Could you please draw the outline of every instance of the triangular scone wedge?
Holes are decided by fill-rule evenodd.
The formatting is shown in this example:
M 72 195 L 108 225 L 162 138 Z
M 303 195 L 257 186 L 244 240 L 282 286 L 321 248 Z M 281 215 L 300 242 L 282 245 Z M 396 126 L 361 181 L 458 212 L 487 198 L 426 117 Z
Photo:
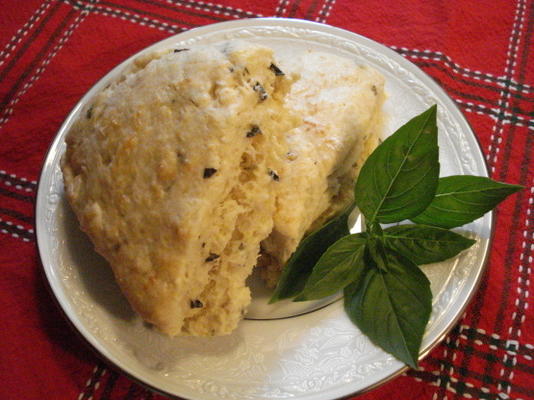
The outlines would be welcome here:
M 290 85 L 289 77 L 276 74 L 271 66 L 274 62 L 271 49 L 260 46 L 240 43 L 218 47 L 198 47 L 145 57 L 116 83 L 101 92 L 67 135 L 67 149 L 62 164 L 67 195 L 84 231 L 88 234 L 97 249 L 110 263 L 119 286 L 135 310 L 146 320 L 167 334 L 218 335 L 230 333 L 236 326 L 250 301 L 250 293 L 244 282 L 258 259 L 259 243 L 272 231 L 275 202 L 276 177 L 284 169 L 279 156 L 286 153 L 283 133 L 298 124 L 298 120 L 287 112 L 282 100 Z
M 286 138 L 289 148 L 285 161 L 286 172 L 278 187 L 276 212 L 273 233 L 262 243 L 263 253 L 260 262 L 263 277 L 271 287 L 276 285 L 282 268 L 306 233 L 320 227 L 324 222 L 353 201 L 353 191 L 355 179 L 364 161 L 377 145 L 382 117 L 382 105 L 384 101 L 384 78 L 379 72 L 367 66 L 358 65 L 351 60 L 320 52 L 311 52 L 282 65 L 284 71 L 298 71 L 301 77 L 292 87 L 286 101 L 287 106 L 303 117 L 302 125 L 288 132 Z

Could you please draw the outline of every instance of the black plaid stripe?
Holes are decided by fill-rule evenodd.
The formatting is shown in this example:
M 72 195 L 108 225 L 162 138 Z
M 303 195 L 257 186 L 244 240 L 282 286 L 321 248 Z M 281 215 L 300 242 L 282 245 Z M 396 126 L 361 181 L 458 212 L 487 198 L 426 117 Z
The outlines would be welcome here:
M 430 70 L 429 73 L 433 76 L 432 70 L 437 70 L 448 76 L 453 82 L 476 88 L 485 89 L 496 93 L 500 93 L 501 89 L 499 85 L 478 80 L 471 80 L 463 77 L 463 75 L 454 73 L 454 70 L 437 62 L 415 59 L 412 61 L 421 68 Z M 534 102 L 534 95 L 528 95 L 521 91 L 511 93 L 511 97 L 529 102 Z M 488 103 L 496 107 L 498 102 L 481 97 L 481 101 Z M 518 110 L 519 113 L 527 115 L 528 111 Z
M 18 192 L 11 187 L 6 188 L 0 187 L 0 200 L 2 205 L 0 208 L 0 233 L 9 235 L 14 238 L 22 240 L 26 242 L 33 241 L 35 236 L 33 227 L 34 223 L 33 217 L 32 217 L 10 207 L 9 204 L 11 203 L 15 204 L 20 201 L 19 205 L 28 204 L 33 204 L 34 198 L 32 195 Z
M 466 353 L 473 354 L 484 360 L 492 362 L 498 362 L 501 358 L 496 353 L 500 350 L 511 356 L 523 356 L 516 363 L 516 368 L 534 373 L 534 367 L 529 365 L 529 358 L 533 353 L 530 344 L 521 344 L 515 340 L 506 340 L 502 339 L 496 335 L 491 335 L 483 334 L 473 328 L 467 328 L 463 325 L 459 330 L 459 338 L 469 342 L 470 346 L 466 349 Z M 447 346 L 452 349 L 456 348 L 449 343 Z M 490 350 L 484 350 L 486 345 Z
M 458 370 L 468 370 L 468 366 L 473 362 L 474 354 L 479 359 L 485 360 L 486 364 L 484 370 L 484 376 L 489 376 L 496 365 L 503 363 L 503 356 L 500 357 L 492 356 L 483 357 L 479 351 L 474 349 L 482 343 L 487 345 L 493 351 L 502 350 L 511 351 L 515 348 L 510 346 L 511 342 L 505 340 L 496 334 L 486 335 L 475 329 L 464 329 L 459 337 L 467 343 L 462 343 L 461 347 L 464 357 Z M 518 232 L 520 219 L 518 214 L 512 218 L 513 223 L 516 227 L 512 226 L 510 230 Z M 508 252 L 512 252 L 516 241 L 509 240 Z M 475 312 L 473 313 L 474 321 L 471 322 L 476 324 L 480 314 Z M 506 388 L 510 387 L 509 381 L 505 381 L 500 384 Z M 482 301 L 474 304 L 475 308 L 481 308 Z M 506 366 L 513 361 L 508 356 L 507 363 L 501 364 Z M 529 357 L 528 353 L 521 353 L 524 358 Z M 519 361 L 517 368 L 520 368 L 524 365 Z M 517 204 L 522 204 L 521 200 L 517 199 Z M 516 215 L 521 208 L 516 207 Z M 510 281 L 509 275 L 504 279 Z M 524 350 L 527 346 L 523 346 L 520 350 Z M 504 298 L 503 303 L 508 301 Z M 481 299 L 483 296 L 476 296 Z M 498 325 L 496 329 L 500 329 Z
M 405 56 L 416 59 L 421 59 L 421 62 L 426 62 L 435 65 L 440 65 L 434 61 L 440 61 L 450 70 L 456 75 L 455 80 L 464 77 L 472 78 L 476 81 L 494 84 L 497 86 L 490 86 L 500 90 L 505 85 L 509 85 L 510 89 L 525 94 L 534 94 L 534 87 L 514 81 L 503 76 L 496 76 L 472 70 L 462 67 L 456 63 L 449 57 L 442 53 L 437 51 L 411 49 L 404 47 L 390 46 L 392 49 Z M 484 88 L 489 86 L 480 86 Z
M 485 277 L 479 290 L 480 295 L 475 298 L 471 310 L 471 325 L 477 326 L 481 313 L 480 311 L 484 303 L 484 298 L 487 292 L 487 286 L 486 281 L 487 277 Z M 469 352 L 468 349 L 475 345 L 474 340 L 475 340 L 468 335 L 467 344 L 462 343 L 462 351 L 464 352 L 464 356 L 459 366 L 454 367 L 461 371 L 468 371 L 473 359 L 473 353 Z M 496 360 L 490 359 L 482 359 L 486 362 L 483 375 L 489 376 L 493 368 L 497 364 L 502 361 L 500 359 Z M 518 196 L 516 203 L 514 218 L 512 218 L 512 223 L 518 225 L 520 221 L 519 218 L 519 212 L 521 209 L 521 204 L 523 204 Z M 448 340 L 448 344 L 453 343 L 458 343 L 458 331 L 456 331 L 451 334 L 452 340 Z M 455 348 L 451 351 L 447 353 L 451 356 L 441 362 L 450 364 L 454 357 Z M 517 88 L 523 89 L 530 93 L 531 91 L 529 86 L 519 84 Z M 510 233 L 517 232 L 518 226 L 509 228 Z M 508 248 L 510 248 L 513 244 L 511 239 L 508 240 Z M 509 155 L 506 159 L 501 159 L 502 163 L 507 164 Z M 516 83 L 508 82 L 508 86 L 511 87 Z M 530 165 L 524 163 L 531 160 L 521 160 L 524 162 L 521 165 Z M 522 182 L 525 184 L 526 176 L 522 177 Z M 504 301 L 500 304 L 506 304 Z M 509 280 L 509 276 L 505 278 Z M 443 396 L 443 391 L 440 392 Z M 490 253 L 490 260 L 492 256 Z M 503 386 L 507 388 L 510 386 Z
M 529 259 L 532 255 L 532 250 L 530 245 L 527 245 L 527 240 L 524 238 L 525 247 L 520 256 L 520 262 L 519 275 L 517 279 L 517 295 L 515 303 L 515 310 L 512 314 L 512 324 L 509 328 L 509 332 L 512 338 L 508 341 L 508 346 L 511 346 L 510 353 L 513 357 L 517 351 L 513 349 L 515 346 L 514 342 L 518 341 L 524 320 L 525 316 L 524 312 L 528 308 L 529 286 L 529 279 L 531 279 L 529 272 Z M 532 230 L 525 229 L 524 231 L 527 235 L 532 234 Z M 529 218 L 528 220 L 530 227 L 534 221 L 534 218 Z
M 59 9 L 61 4 L 55 3 L 49 10 L 47 14 L 40 21 L 38 25 L 24 43 L 17 50 L 12 56 L 7 64 L 0 71 L 0 80 L 3 80 L 12 69 L 17 65 L 17 61 L 19 60 L 35 39 L 43 30 L 43 29 Z
M 498 105 L 492 100 L 490 100 L 478 95 L 471 94 L 454 88 L 435 76 L 433 76 L 434 80 L 447 91 L 459 106 L 468 111 L 470 111 L 491 116 L 497 119 L 500 115 L 497 109 L 491 107 L 491 106 L 495 107 Z M 534 127 L 534 120 L 527 117 L 527 111 L 523 110 L 519 106 L 514 108 L 514 113 L 505 112 L 503 120 L 505 122 L 521 126 L 527 126 Z M 474 103 L 473 101 L 477 101 L 480 103 L 485 103 L 489 105 L 489 107 L 481 104 Z M 459 97 L 465 99 L 472 100 L 472 101 L 465 101 L 458 98 Z M 420 67 L 424 67 L 423 63 L 417 63 Z
M 121 376 L 117 372 L 113 370 L 109 370 L 109 372 L 107 375 L 106 379 L 103 380 L 103 388 L 99 398 L 99 400 L 108 400 L 111 398 L 116 382 L 119 378 Z
M 17 31 L 6 45 L 2 51 L 0 51 L 0 61 L 3 61 L 8 58 L 11 54 L 11 52 L 17 48 L 25 38 L 28 38 L 28 32 L 34 28 L 36 22 L 44 15 L 52 3 L 51 0 L 45 0 L 35 11 L 27 22 L 19 29 Z
M 15 238 L 20 239 L 24 241 L 34 241 L 35 235 L 33 229 L 25 229 L 22 225 L 18 225 L 14 224 L 10 221 L 6 221 L 0 217 L 0 232 L 3 234 L 8 234 Z
M 479 95 L 475 95 L 459 90 L 455 89 L 433 75 L 433 79 L 444 88 L 460 107 L 466 111 L 473 112 L 489 116 L 495 119 L 502 118 L 503 123 L 515 124 L 521 126 L 526 126 L 534 128 L 534 120 L 528 117 L 528 112 L 519 108 L 512 109 L 513 112 L 504 111 L 504 113 L 500 113 L 493 100 L 487 99 Z M 430 65 L 427 63 L 415 62 L 418 66 L 424 69 Z M 489 106 L 482 104 L 478 104 L 471 101 L 465 101 L 461 98 L 488 104 Z M 469 82 L 468 84 L 472 86 L 481 86 L 475 82 Z M 444 72 L 445 68 L 439 68 Z
M 3 170 L 0 170 L 0 184 L 4 185 L 0 187 L 0 201 L 4 198 L 0 207 L 0 233 L 9 235 L 14 238 L 22 240 L 26 242 L 34 241 L 35 236 L 33 227 L 34 223 L 33 217 L 11 208 L 8 204 L 14 200 L 16 204 L 20 200 L 23 204 L 33 204 L 34 200 L 34 193 L 30 193 L 34 190 L 36 183 L 23 178 L 19 178 L 14 174 L 10 174 Z
M 95 391 L 100 381 L 103 376 L 107 371 L 103 364 L 99 362 L 94 368 L 91 375 L 90 379 L 87 381 L 86 385 L 78 397 L 78 400 L 93 400 Z
M 467 111 L 490 116 L 496 119 L 500 115 L 496 110 L 485 107 L 481 105 L 463 101 L 457 98 L 453 98 L 458 105 L 458 106 Z M 523 118 L 514 114 L 505 114 L 503 121 L 509 123 L 513 125 L 522 126 L 526 126 L 534 129 L 534 121 L 530 119 Z
M 316 19 L 316 21 L 325 23 L 328 17 L 335 1 L 336 0 L 325 0 L 325 2 L 319 13 L 319 14 Z
M 515 64 L 518 56 L 517 49 L 517 44 L 521 35 L 522 22 L 526 6 L 525 4 L 526 0 L 519 0 L 516 13 L 516 17 L 513 22 L 512 33 L 510 43 L 510 52 L 507 56 L 505 71 L 505 79 L 504 86 L 499 99 L 499 112 L 494 130 L 491 139 L 490 137 L 491 143 L 489 153 L 486 154 L 488 162 L 493 172 L 498 145 L 498 141 L 502 131 L 505 111 L 509 108 L 509 101 L 508 99 L 511 92 L 511 86 L 510 82 L 513 77 Z
M 24 194 L 14 191 L 9 190 L 2 187 L 0 187 L 0 196 L 5 196 L 14 199 L 23 201 L 33 203 L 34 199 L 34 197 L 30 195 L 26 194 Z
M 228 17 L 222 17 L 208 13 L 203 13 L 192 11 L 187 8 L 180 8 L 164 3 L 157 2 L 152 0 L 135 0 L 141 6 L 144 4 L 157 6 L 163 10 L 169 10 L 175 13 L 181 13 L 181 14 L 205 18 L 210 21 L 219 22 L 228 20 Z M 114 7 L 127 10 L 131 12 L 140 13 L 147 16 L 170 19 L 170 17 L 164 14 L 154 13 L 147 10 L 142 10 L 129 6 L 123 5 L 116 1 L 114 2 L 101 1 L 101 5 Z M 175 20 L 184 25 L 199 26 L 195 24 L 190 24 L 186 21 L 182 20 Z
M 157 2 L 151 1 L 151 3 L 156 4 L 173 11 L 177 10 L 177 7 L 168 6 L 169 3 L 181 7 L 180 9 L 186 8 L 192 8 L 201 11 L 205 11 L 217 15 L 221 15 L 230 16 L 236 18 L 241 18 L 262 17 L 263 15 L 239 8 L 235 8 L 219 4 L 215 4 L 210 2 L 187 0 L 171 0 L 164 3 L 162 2 L 166 0 L 160 0 Z
M 462 85 L 462 89 L 458 89 L 450 85 L 445 80 L 438 78 L 435 74 L 431 77 L 451 95 L 465 99 L 474 101 L 478 101 L 480 103 L 484 103 L 488 106 L 481 106 L 482 109 L 490 107 L 497 107 L 497 103 L 495 100 L 487 98 L 477 94 L 472 93 L 468 91 L 463 91 L 468 88 Z M 455 83 L 459 82 L 453 78 L 451 73 L 444 68 L 437 68 L 442 72 Z M 420 68 L 425 69 L 429 67 L 429 63 L 422 63 L 418 62 L 417 64 Z M 473 82 L 463 82 L 470 85 L 475 86 L 480 86 Z M 473 105 L 478 106 L 477 103 Z
M 86 1 L 78 0 L 60 0 L 78 10 L 85 10 L 91 13 L 114 17 L 118 17 L 141 25 L 145 25 L 174 33 L 192 28 L 199 26 L 179 19 L 171 17 L 161 14 L 145 11 L 132 7 L 121 5 L 114 3 L 101 1 L 88 9 Z M 174 27 L 169 24 L 177 24 L 178 26 Z
M 463 367 L 459 367 L 451 363 L 443 361 L 432 357 L 424 360 L 429 364 L 438 366 L 444 366 L 443 370 L 446 375 L 451 376 L 448 372 L 452 370 L 457 376 L 461 377 L 464 381 L 471 380 L 480 384 L 480 386 L 494 386 L 495 389 L 509 385 L 510 381 L 501 377 L 487 374 L 481 374 L 469 368 Z M 469 350 L 471 356 L 475 356 L 485 361 L 493 363 L 499 363 L 502 359 L 501 357 L 494 354 L 480 351 L 473 348 Z M 534 395 L 534 389 L 524 386 L 515 385 L 514 388 L 516 392 L 523 394 Z M 519 370 L 531 373 L 532 367 L 521 363 L 516 363 L 515 367 Z M 408 374 L 413 373 L 416 375 L 419 370 L 411 370 Z M 437 376 L 438 372 L 433 374 Z M 441 379 L 447 379 L 447 376 Z
M 457 366 L 452 359 L 436 358 L 430 354 L 424 361 L 425 369 L 407 371 L 407 375 L 431 384 L 439 388 L 437 395 L 445 397 L 447 391 L 455 394 L 454 398 L 469 397 L 476 399 L 495 399 L 503 390 L 511 385 L 510 379 L 506 376 L 501 376 L 497 373 L 493 375 L 486 372 L 482 374 L 466 366 Z M 452 337 L 467 337 L 470 341 L 471 345 L 462 344 L 462 351 L 464 355 L 495 366 L 502 364 L 530 374 L 534 373 L 534 367 L 524 362 L 519 362 L 505 355 L 503 360 L 503 352 L 510 348 L 509 343 L 497 339 L 494 335 L 490 336 L 482 334 L 473 328 L 456 327 L 452 335 L 440 345 L 448 354 L 452 354 L 458 349 L 459 339 L 451 340 Z M 513 384 L 513 390 L 515 394 L 533 397 L 534 393 L 534 388 Z M 490 350 L 481 350 L 481 346 L 472 346 L 477 339 L 472 338 L 478 337 L 480 341 L 499 345 L 500 351 Z
M 505 270 L 502 295 L 493 330 L 498 333 L 506 329 L 504 325 L 504 316 L 512 312 L 512 323 L 506 332 L 507 338 L 511 340 L 519 339 L 525 305 L 529 277 L 523 259 L 527 259 L 531 253 L 531 246 L 520 246 L 521 241 L 524 245 L 526 237 L 518 237 L 514 240 L 511 232 L 506 254 L 506 260 L 514 260 L 513 256 L 519 249 L 520 257 L 519 263 L 523 266 L 522 272 L 518 265 L 504 265 Z M 520 212 L 526 203 L 527 198 L 531 198 L 532 194 L 525 190 L 517 195 L 513 219 L 516 224 L 519 220 L 526 225 L 519 230 L 528 233 L 528 217 L 524 221 Z M 504 157 L 502 161 L 504 168 L 499 172 L 505 178 L 508 171 L 508 162 L 517 128 L 512 126 L 505 138 Z M 519 69 L 518 73 L 519 79 L 524 79 L 526 72 L 526 60 L 530 44 L 524 42 L 518 54 L 523 57 L 518 60 Z M 511 377 L 518 360 L 515 355 L 505 354 L 503 358 L 504 367 L 502 371 L 504 376 Z M 532 145 L 532 135 L 527 135 L 527 145 L 521 165 L 528 166 L 531 161 L 531 149 L 527 146 Z M 528 21 L 527 36 L 531 36 L 533 20 L 528 17 L 530 11 L 531 17 L 534 7 L 534 2 L 531 2 L 530 9 L 526 9 L 526 4 L 519 2 L 526 10 L 526 16 Z M 527 171 L 521 170 L 522 183 L 526 183 L 529 175 Z M 510 297 L 515 297 L 512 311 L 508 305 Z M 508 393 L 514 388 L 509 384 L 502 387 Z M 520 270 L 516 278 L 515 269 Z M 512 279 L 518 279 L 516 284 Z M 509 344 L 514 343 L 510 340 Z M 514 101 L 512 98 L 512 106 Z
M 460 338 L 473 341 L 476 344 L 486 344 L 490 349 L 497 350 L 498 348 L 505 349 L 509 354 L 522 356 L 528 359 L 532 358 L 534 347 L 529 344 L 522 344 L 518 342 L 502 339 L 499 335 L 493 334 L 489 335 L 479 329 L 464 326 L 460 335 Z
M 285 15 L 287 12 L 287 10 L 291 0 L 279 0 L 279 2 L 275 10 L 274 16 L 277 17 L 284 17 L 284 13 Z
M 518 245 L 521 243 L 522 237 L 514 238 L 514 235 L 521 231 L 521 213 L 522 207 L 525 203 L 527 198 L 525 191 L 520 191 L 517 196 L 513 214 L 511 218 L 512 224 L 509 228 L 510 234 L 506 249 L 506 254 L 505 259 L 512 260 L 512 256 L 515 252 Z M 513 265 L 507 268 L 510 271 L 504 274 L 503 291 L 503 299 L 501 299 L 495 326 L 494 327 L 494 332 L 500 332 L 504 329 L 502 325 L 504 318 L 504 314 L 512 312 L 504 304 L 508 304 L 508 297 L 511 291 L 512 280 L 510 268 L 517 268 L 517 266 Z M 489 338 L 491 338 L 489 345 L 495 347 L 509 351 L 515 349 L 508 344 L 512 343 L 502 339 L 499 343 L 495 344 L 496 339 L 495 334 Z M 482 307 L 482 302 L 477 302 L 474 304 L 473 319 L 471 323 L 476 325 L 477 321 L 480 316 L 480 310 Z M 480 333 L 473 330 L 466 334 L 468 343 L 474 344 L 476 340 L 480 340 Z M 490 360 L 486 366 L 484 374 L 489 374 L 494 365 L 502 360 Z M 526 150 L 525 157 L 519 165 L 530 165 L 530 151 Z M 471 354 L 468 352 L 462 363 L 462 367 L 467 367 L 471 362 Z M 528 168 L 522 168 L 520 182 L 525 183 L 524 179 L 526 179 Z M 528 360 L 529 352 L 520 354 Z M 532 144 L 533 135 L 529 135 L 529 143 Z M 528 348 L 526 345 L 520 349 Z M 481 299 L 484 296 L 476 296 Z M 510 333 L 506 332 L 507 338 Z M 519 314 L 515 316 L 521 318 Z M 520 364 L 518 368 L 522 368 Z
M 8 208 L 0 207 L 0 219 L 2 214 L 3 215 L 19 221 L 33 226 L 34 220 L 33 222 L 33 218 L 26 215 L 18 211 L 14 210 Z
M 466 368 L 459 368 L 447 363 L 443 363 L 438 359 L 428 357 L 424 360 L 429 364 L 438 366 L 441 363 L 444 367 L 443 371 L 437 369 L 432 371 L 422 370 L 409 370 L 406 375 L 438 387 L 442 387 L 445 392 L 451 392 L 457 396 L 454 397 L 468 397 L 481 400 L 493 400 L 499 398 L 499 387 L 503 387 L 510 382 L 489 375 L 483 375 Z M 523 396 L 534 397 L 534 390 L 529 387 L 514 385 L 514 392 Z M 452 367 L 458 377 L 451 376 L 449 372 Z M 445 393 L 440 394 L 445 398 Z
M 527 396 L 534 396 L 534 389 L 528 387 L 512 384 L 509 375 L 504 374 L 501 376 L 490 368 L 485 368 L 484 374 L 479 373 L 470 368 L 463 362 L 459 367 L 454 361 L 453 353 L 461 348 L 464 359 L 483 361 L 486 366 L 496 366 L 503 365 L 508 368 L 512 368 L 534 375 L 534 369 L 528 359 L 532 353 L 532 345 L 520 345 L 513 341 L 505 341 L 495 334 L 489 335 L 476 329 L 463 326 L 457 326 L 440 346 L 448 356 L 436 358 L 431 355 L 424 360 L 424 364 L 429 364 L 437 368 L 431 373 L 423 370 L 409 371 L 408 375 L 426 382 L 438 387 L 438 396 L 446 396 L 447 391 L 454 393 L 456 398 L 471 396 L 476 399 L 493 399 L 508 388 L 512 389 L 514 393 Z M 521 354 L 525 359 L 513 359 L 514 354 Z
M 498 93 L 502 90 L 498 85 L 486 84 L 476 80 L 468 80 L 457 76 L 452 69 L 443 66 L 437 63 L 433 63 L 429 61 L 414 60 L 415 64 L 424 69 L 449 93 L 462 108 L 471 111 L 490 116 L 496 120 L 500 119 L 504 122 L 526 126 L 534 127 L 534 122 L 530 116 L 531 112 L 528 110 L 522 109 L 520 105 L 503 110 L 500 110 L 496 101 L 479 95 L 474 95 L 465 91 L 456 89 L 449 85 L 444 81 L 436 77 L 432 70 L 435 69 L 446 75 L 452 81 L 476 88 L 484 88 Z M 527 101 L 528 102 L 534 102 L 534 97 L 529 98 L 521 93 L 513 92 L 511 97 Z M 461 101 L 458 97 L 469 100 L 476 101 L 483 104 Z
M 514 393 L 530 396 L 534 396 L 534 389 L 527 387 L 512 384 L 509 375 L 495 373 L 494 367 L 502 365 L 508 368 L 512 368 L 533 374 L 534 370 L 526 357 L 522 360 L 512 358 L 512 354 L 506 354 L 510 351 L 528 349 L 529 345 L 517 346 L 511 345 L 509 341 L 504 341 L 497 335 L 488 335 L 469 327 L 463 326 L 456 326 L 439 348 L 443 349 L 444 356 L 437 358 L 431 355 L 425 358 L 424 363 L 437 368 L 431 373 L 419 370 L 407 372 L 409 376 L 420 379 L 437 387 L 437 396 L 445 397 L 447 392 L 453 392 L 454 398 L 469 397 L 476 399 L 494 399 L 501 393 L 505 394 L 506 388 L 513 389 Z M 481 362 L 486 366 L 482 374 L 468 367 L 474 360 Z M 463 361 L 459 366 L 455 361 L 455 353 L 461 349 L 463 356 Z M 528 351 L 523 355 L 528 357 Z M 467 358 L 470 363 L 464 363 Z
M 447 391 L 451 386 L 453 375 L 453 371 L 451 370 L 454 360 L 454 352 L 455 348 L 451 348 L 451 343 L 453 343 L 455 347 L 458 343 L 459 326 L 456 326 L 445 340 L 441 347 L 444 348 L 444 353 L 442 357 L 438 360 L 441 373 L 437 379 L 436 385 L 438 388 L 437 392 L 436 392 L 438 396 L 446 396 Z
M 185 20 L 171 16 L 177 13 L 193 16 L 205 18 L 207 23 L 225 21 L 230 17 L 237 18 L 242 18 L 254 16 L 261 16 L 248 11 L 209 3 L 190 1 L 173 1 L 172 4 L 164 3 L 151 0 L 136 0 L 141 8 L 144 4 L 154 6 L 162 9 L 161 13 L 151 11 L 140 8 L 122 4 L 117 1 L 100 1 L 86 11 L 92 12 L 92 13 L 115 17 L 173 33 L 177 33 L 181 31 L 200 26 L 199 24 L 191 23 Z M 87 6 L 87 0 L 60 0 L 78 9 L 82 9 Z M 208 13 L 193 11 L 186 7 L 180 7 L 188 4 L 198 8 L 202 11 L 209 11 Z M 221 13 L 224 17 L 220 17 Z
M 14 174 L 9 174 L 4 170 L 0 170 L 0 182 L 3 182 L 7 186 L 13 187 L 20 190 L 31 191 L 35 190 L 37 186 L 37 181 L 30 181 L 25 178 L 18 177 Z
M 529 54 L 531 47 L 533 31 L 534 31 L 534 2 L 531 2 L 529 12 L 527 19 L 528 22 L 522 48 L 520 61 L 519 62 L 519 71 L 518 78 L 520 82 L 525 81 L 527 70 L 527 65 L 529 58 Z M 503 154 L 503 164 L 499 173 L 499 180 L 505 180 L 509 171 L 510 163 L 508 163 L 514 142 L 514 138 L 516 130 L 514 128 L 506 138 Z M 530 165 L 531 157 L 532 156 L 531 152 L 527 152 L 525 159 L 523 165 Z M 533 144 L 532 134 L 527 136 L 527 149 L 531 149 Z M 528 184 L 527 179 L 527 175 L 522 170 L 521 177 L 521 182 L 524 184 Z M 530 120 L 530 124 L 534 124 L 534 110 L 531 109 L 529 114 Z M 511 105 L 512 109 L 516 109 L 518 106 L 518 101 L 514 98 Z M 534 99 L 531 99 L 531 105 L 534 109 Z
M 36 68 L 51 50 L 65 30 L 69 22 L 73 19 L 76 14 L 76 10 L 70 10 L 67 15 L 54 30 L 50 36 L 47 42 L 24 70 L 20 76 L 15 81 L 11 88 L 2 99 L 0 102 L 0 109 L 3 109 L 3 115 L 6 119 L 9 115 L 9 107 L 17 94 L 22 88 L 24 82 L 29 78 L 32 73 L 35 73 Z

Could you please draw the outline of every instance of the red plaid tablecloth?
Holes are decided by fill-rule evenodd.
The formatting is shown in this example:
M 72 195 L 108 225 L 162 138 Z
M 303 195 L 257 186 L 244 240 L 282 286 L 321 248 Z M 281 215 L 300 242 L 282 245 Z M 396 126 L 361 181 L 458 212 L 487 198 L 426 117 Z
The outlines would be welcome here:
M 375 390 L 362 394 L 360 399 L 534 399 L 534 318 L 532 260 L 534 256 L 533 180 L 534 176 L 534 57 L 533 51 L 534 0 L 454 1 L 396 0 L 381 1 L 359 0 L 209 0 L 0 0 L 0 307 L 1 311 L 0 356 L 0 399 L 163 399 L 106 366 L 77 338 L 57 308 L 44 283 L 35 243 L 33 209 L 40 166 L 49 144 L 71 108 L 94 83 L 120 61 L 158 40 L 194 27 L 232 19 L 265 16 L 303 18 L 326 23 L 356 32 L 389 46 L 431 75 L 452 97 L 467 117 L 480 141 L 494 179 L 525 185 L 526 189 L 508 199 L 496 211 L 496 228 L 488 269 L 479 290 L 463 317 L 442 343 L 429 354 L 417 371 L 410 371 Z

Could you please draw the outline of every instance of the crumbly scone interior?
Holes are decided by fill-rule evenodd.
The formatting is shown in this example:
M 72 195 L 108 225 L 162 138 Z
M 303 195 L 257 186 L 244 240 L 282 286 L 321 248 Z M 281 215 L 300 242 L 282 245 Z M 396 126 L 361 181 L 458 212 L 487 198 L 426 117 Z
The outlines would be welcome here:
M 227 197 L 214 212 L 214 219 L 225 221 L 217 229 L 225 230 L 229 226 L 233 226 L 229 239 L 221 249 L 221 257 L 215 260 L 215 266 L 209 271 L 209 282 L 201 294 L 199 299 L 205 299 L 207 306 L 199 310 L 197 314 L 187 318 L 184 324 L 184 331 L 193 334 L 201 334 L 209 330 L 227 333 L 233 330 L 244 314 L 246 305 L 250 303 L 250 290 L 243 284 L 257 261 L 260 243 L 272 230 L 276 190 L 280 176 L 284 176 L 284 167 L 281 156 L 286 153 L 287 146 L 285 142 L 284 132 L 298 123 L 299 119 L 285 110 L 283 101 L 291 82 L 291 78 L 277 79 L 267 62 L 270 57 L 263 57 L 247 52 L 233 52 L 230 58 L 234 64 L 243 68 L 241 79 L 254 88 L 261 101 L 257 102 L 252 122 L 246 131 L 245 137 L 250 144 L 241 155 L 236 183 Z M 240 212 L 234 216 L 235 220 L 228 224 L 226 220 L 237 208 Z
M 237 44 L 221 48 L 203 47 L 145 58 L 119 80 L 100 93 L 67 136 L 67 151 L 62 161 L 67 195 L 84 231 L 90 236 L 96 248 L 110 263 L 117 281 L 134 309 L 145 319 L 167 334 L 217 335 L 230 333 L 236 326 L 250 300 L 250 293 L 244 282 L 256 262 L 260 242 L 272 231 L 277 177 L 283 176 L 285 167 L 280 158 L 286 151 L 283 133 L 298 125 L 298 119 L 288 112 L 282 102 L 292 79 L 275 74 L 270 67 L 273 62 L 272 50 L 261 46 Z
M 295 250 L 305 234 L 319 227 L 353 200 L 354 181 L 362 164 L 376 146 L 380 132 L 382 114 L 381 109 L 384 99 L 384 80 L 381 74 L 369 67 L 358 65 L 351 60 L 324 53 L 310 52 L 281 66 L 289 71 L 299 71 L 300 79 L 291 88 L 286 103 L 289 108 L 303 117 L 303 123 L 286 134 L 289 151 L 284 161 L 287 172 L 278 189 L 273 232 L 262 243 L 262 254 L 260 264 L 262 276 L 269 286 L 276 286 L 283 266 Z

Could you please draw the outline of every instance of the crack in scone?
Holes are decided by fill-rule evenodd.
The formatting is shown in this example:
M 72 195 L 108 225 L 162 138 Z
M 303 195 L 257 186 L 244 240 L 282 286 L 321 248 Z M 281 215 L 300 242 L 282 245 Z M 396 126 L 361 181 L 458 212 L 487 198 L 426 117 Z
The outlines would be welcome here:
M 350 204 L 354 196 L 353 192 L 354 182 L 364 161 L 377 145 L 382 123 L 382 105 L 384 101 L 384 79 L 381 74 L 369 67 L 360 65 L 351 60 L 320 52 L 311 52 L 299 57 L 292 58 L 286 65 L 281 64 L 284 71 L 299 71 L 300 78 L 291 88 L 286 99 L 286 106 L 303 117 L 303 123 L 287 132 L 285 137 L 290 150 L 283 161 L 287 172 L 284 180 L 280 182 L 273 231 L 267 239 L 262 242 L 262 257 L 260 261 L 262 276 L 269 286 L 274 287 L 278 280 L 283 266 L 294 252 L 304 235 L 322 226 L 325 222 Z

